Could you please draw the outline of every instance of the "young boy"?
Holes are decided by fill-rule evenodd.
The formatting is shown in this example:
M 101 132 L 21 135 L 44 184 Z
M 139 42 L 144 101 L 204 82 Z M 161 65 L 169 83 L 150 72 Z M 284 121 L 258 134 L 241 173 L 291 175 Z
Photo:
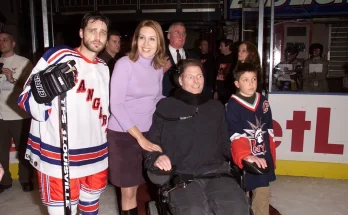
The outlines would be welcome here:
M 257 73 L 252 64 L 246 63 L 242 63 L 238 68 L 234 75 L 235 81 L 234 83 L 237 88 L 237 93 L 230 98 L 227 107 L 227 116 L 228 130 L 231 142 L 231 149 L 233 160 L 240 168 L 243 168 L 242 161 L 243 159 L 251 163 L 255 162 L 260 168 L 264 168 L 268 166 L 270 173 L 263 175 L 246 174 L 246 191 L 252 191 L 252 209 L 255 215 L 269 215 L 269 205 L 270 195 L 269 182 L 276 180 L 274 171 L 275 167 L 275 144 L 273 139 L 272 118 L 271 110 L 268 100 L 262 95 L 256 92 L 257 86 Z

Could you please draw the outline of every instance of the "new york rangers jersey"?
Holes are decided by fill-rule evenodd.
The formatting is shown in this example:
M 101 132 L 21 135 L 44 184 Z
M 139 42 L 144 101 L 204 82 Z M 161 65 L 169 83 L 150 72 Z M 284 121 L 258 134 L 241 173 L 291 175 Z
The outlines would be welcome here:
M 269 162 L 270 173 L 263 175 L 258 175 L 246 174 L 246 184 L 247 190 L 252 190 L 258 187 L 263 187 L 268 186 L 270 181 L 275 181 L 275 176 L 274 172 L 275 166 L 275 146 L 272 125 L 272 116 L 270 106 L 268 101 L 265 97 L 258 93 L 257 92 L 253 105 L 247 102 L 238 96 L 234 95 L 230 98 L 227 107 L 226 117 L 228 125 L 228 131 L 231 142 L 231 149 L 233 161 L 241 168 L 243 168 L 242 161 L 246 156 L 253 155 L 265 159 Z
M 94 174 L 102 171 L 108 168 L 108 150 L 107 145 L 106 132 L 109 114 L 109 73 L 107 65 L 101 60 L 97 58 L 92 62 L 85 57 L 76 49 L 72 49 L 66 46 L 59 46 L 46 51 L 33 70 L 18 100 L 18 105 L 33 117 L 27 146 L 26 157 L 36 169 L 47 175 L 62 179 L 60 135 L 60 127 L 58 108 L 58 97 L 54 98 L 51 102 L 44 104 L 39 104 L 35 101 L 31 91 L 30 83 L 32 75 L 42 71 L 50 65 L 73 60 L 76 62 L 77 75 L 75 80 L 76 86 L 67 92 L 68 139 L 69 148 L 70 170 L 70 178 L 77 178 Z

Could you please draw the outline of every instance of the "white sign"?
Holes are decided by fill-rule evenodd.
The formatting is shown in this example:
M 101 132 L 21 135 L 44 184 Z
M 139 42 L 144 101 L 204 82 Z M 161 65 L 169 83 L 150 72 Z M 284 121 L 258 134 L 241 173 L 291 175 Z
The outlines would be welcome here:
M 269 94 L 269 100 L 272 111 L 273 119 L 273 126 L 276 143 L 278 145 L 277 150 L 277 160 L 309 161 L 320 162 L 341 163 L 348 164 L 348 131 L 346 123 L 348 123 L 348 114 L 347 110 L 348 104 L 348 95 L 329 95 L 301 94 Z
M 313 72 L 317 73 L 321 73 L 323 69 L 323 64 L 309 64 L 309 73 L 315 73 Z

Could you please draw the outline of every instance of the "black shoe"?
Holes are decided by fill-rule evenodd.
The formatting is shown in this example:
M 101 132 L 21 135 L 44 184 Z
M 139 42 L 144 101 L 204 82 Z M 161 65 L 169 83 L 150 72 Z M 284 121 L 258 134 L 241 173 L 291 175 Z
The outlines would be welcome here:
M 138 208 L 137 207 L 126 211 L 122 210 L 121 212 L 121 215 L 138 215 Z
M 21 183 L 22 189 L 24 192 L 29 192 L 33 190 L 33 183 L 31 182 L 27 182 L 29 183 Z
M 11 188 L 12 186 L 12 184 L 8 185 L 0 185 L 0 193 L 1 193 L 7 189 Z

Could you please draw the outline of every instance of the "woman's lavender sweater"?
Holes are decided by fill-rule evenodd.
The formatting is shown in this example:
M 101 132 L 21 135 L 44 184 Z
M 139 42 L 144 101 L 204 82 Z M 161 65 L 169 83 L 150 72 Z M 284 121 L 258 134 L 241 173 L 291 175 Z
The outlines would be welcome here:
M 144 58 L 140 56 L 136 62 L 131 61 L 128 56 L 126 56 L 118 60 L 114 68 L 111 79 L 110 88 L 110 108 L 111 114 L 108 126 L 108 128 L 114 131 L 125 132 L 135 126 L 142 132 L 148 131 L 152 123 L 152 116 L 155 110 L 157 102 L 162 98 L 162 89 L 163 69 L 155 69 L 151 64 L 152 58 Z

